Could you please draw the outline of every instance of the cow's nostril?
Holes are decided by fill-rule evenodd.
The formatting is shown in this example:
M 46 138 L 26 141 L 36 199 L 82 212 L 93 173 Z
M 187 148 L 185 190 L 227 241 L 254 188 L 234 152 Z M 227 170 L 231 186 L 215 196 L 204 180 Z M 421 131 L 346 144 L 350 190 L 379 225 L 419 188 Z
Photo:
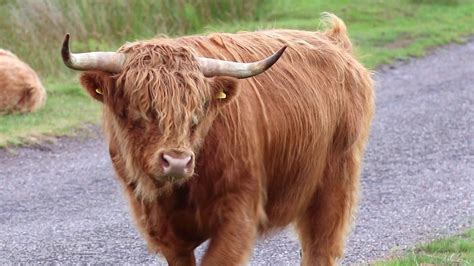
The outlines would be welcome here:
M 192 163 L 193 159 L 192 161 L 192 156 L 190 156 L 186 159 L 188 159 L 188 161 L 186 165 L 186 167 L 190 167 Z
M 166 168 L 170 166 L 170 165 L 169 161 L 165 158 L 164 154 L 161 155 L 161 160 L 162 166 Z

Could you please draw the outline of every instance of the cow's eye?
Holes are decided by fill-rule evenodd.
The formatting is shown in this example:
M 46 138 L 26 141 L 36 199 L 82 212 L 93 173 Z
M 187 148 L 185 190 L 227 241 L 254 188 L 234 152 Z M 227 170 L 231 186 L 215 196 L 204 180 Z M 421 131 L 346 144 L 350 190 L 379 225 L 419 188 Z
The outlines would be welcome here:
M 206 100 L 204 103 L 203 107 L 204 111 L 207 111 L 209 107 L 209 100 Z
M 197 117 L 198 116 L 193 116 L 191 123 L 190 129 L 190 133 L 193 134 L 194 134 L 196 130 L 199 123 L 199 121 Z
M 142 119 L 137 119 L 133 121 L 132 120 L 132 125 L 133 129 L 144 129 L 146 128 L 145 121 Z
M 190 128 L 190 131 L 191 135 L 194 135 L 197 128 L 197 125 L 196 124 L 192 124 Z

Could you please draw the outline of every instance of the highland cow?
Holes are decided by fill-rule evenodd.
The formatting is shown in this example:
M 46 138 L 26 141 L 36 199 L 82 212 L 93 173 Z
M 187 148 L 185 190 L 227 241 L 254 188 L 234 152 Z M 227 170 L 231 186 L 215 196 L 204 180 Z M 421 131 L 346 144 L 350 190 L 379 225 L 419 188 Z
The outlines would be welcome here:
M 12 53 L 6 50 L 0 49 L 0 114 L 16 112 L 24 113 L 27 112 L 33 112 L 43 106 L 46 100 L 46 93 L 37 74 L 25 63 Z
M 63 60 L 68 67 L 85 71 L 80 78 L 82 84 L 91 96 L 103 104 L 104 123 L 112 163 L 128 198 L 137 225 L 152 252 L 162 253 L 170 265 L 195 265 L 194 249 L 209 239 L 209 245 L 202 259 L 202 265 L 241 265 L 249 260 L 252 248 L 258 236 L 294 224 L 300 238 L 303 265 L 334 265 L 343 252 L 344 240 L 356 206 L 361 162 L 374 110 L 372 75 L 354 57 L 344 23 L 334 15 L 326 14 L 325 19 L 329 27 L 324 33 L 293 30 L 271 30 L 231 34 L 219 33 L 206 36 L 190 36 L 173 39 L 163 38 L 128 43 L 115 52 L 72 54 L 69 49 L 69 34 L 65 38 L 62 51 Z M 272 56 L 258 62 L 277 50 Z

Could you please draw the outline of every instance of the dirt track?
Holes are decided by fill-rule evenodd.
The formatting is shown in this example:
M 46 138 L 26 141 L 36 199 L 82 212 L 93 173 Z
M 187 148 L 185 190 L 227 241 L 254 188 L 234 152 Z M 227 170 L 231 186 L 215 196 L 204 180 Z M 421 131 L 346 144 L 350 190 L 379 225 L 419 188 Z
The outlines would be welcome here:
M 406 247 L 473 226 L 474 208 L 474 40 L 462 45 L 453 45 L 437 50 L 427 57 L 385 68 L 377 73 L 377 111 L 367 152 L 361 182 L 362 192 L 360 209 L 353 232 L 348 242 L 344 264 L 367 262 L 387 255 L 395 247 Z M 11 154 L 3 149 L 0 153 L 0 263 L 38 262 L 101 263 L 157 263 L 156 258 L 148 255 L 144 243 L 137 234 L 129 217 L 126 203 L 114 178 L 105 146 L 99 133 L 93 138 L 62 139 L 55 144 L 37 148 L 21 148 Z M 253 265 L 294 265 L 298 263 L 298 244 L 289 230 L 271 238 L 260 241 L 254 253 Z

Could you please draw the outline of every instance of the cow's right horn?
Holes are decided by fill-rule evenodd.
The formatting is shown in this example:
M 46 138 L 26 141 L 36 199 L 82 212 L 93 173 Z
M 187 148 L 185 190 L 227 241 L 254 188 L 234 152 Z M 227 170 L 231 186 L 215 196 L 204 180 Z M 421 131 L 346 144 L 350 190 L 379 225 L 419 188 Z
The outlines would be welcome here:
M 70 68 L 76 70 L 100 70 L 108 72 L 116 73 L 120 72 L 123 68 L 124 63 L 126 59 L 125 54 L 114 52 L 96 52 L 82 53 L 74 54 L 70 52 L 69 43 L 70 36 L 68 32 L 64 39 L 61 52 L 62 58 L 65 65 Z
M 208 77 L 217 76 L 228 76 L 237 78 L 242 79 L 252 77 L 264 72 L 272 66 L 281 56 L 287 47 L 286 45 L 285 45 L 272 55 L 260 61 L 249 63 L 244 63 L 221 60 L 201 57 L 198 57 L 197 60 L 204 75 Z

